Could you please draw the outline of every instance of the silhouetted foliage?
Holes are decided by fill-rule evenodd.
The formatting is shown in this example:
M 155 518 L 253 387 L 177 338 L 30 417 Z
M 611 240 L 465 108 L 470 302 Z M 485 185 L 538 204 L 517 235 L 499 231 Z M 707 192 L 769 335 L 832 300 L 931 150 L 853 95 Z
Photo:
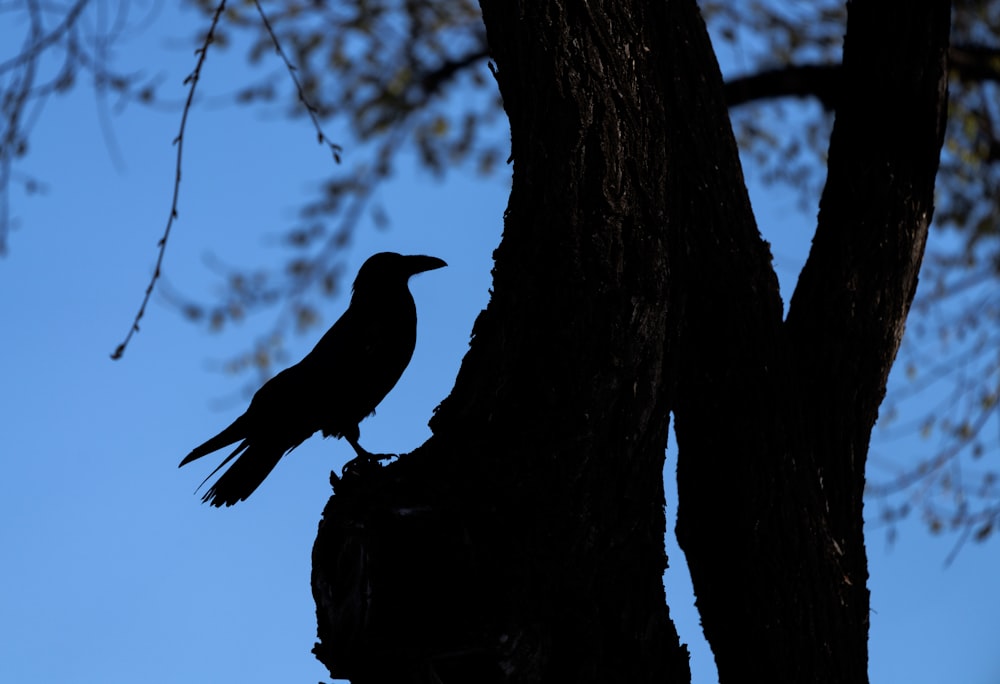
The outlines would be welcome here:
M 314 546 L 313 583 L 322 640 L 315 651 L 334 675 L 362 682 L 512 681 L 519 682 L 690 681 L 663 594 L 663 472 L 668 413 L 674 416 L 677 439 L 677 536 L 688 561 L 704 632 L 713 649 L 721 682 L 866 682 L 869 593 L 861 507 L 868 444 L 914 294 L 928 230 L 946 115 L 948 3 L 852 3 L 844 50 L 844 80 L 853 96 L 839 99 L 815 238 L 785 317 L 768 245 L 754 223 L 712 47 L 693 0 L 588 2 L 515 3 L 483 0 L 483 12 L 498 84 L 511 125 L 512 189 L 494 267 L 492 298 L 475 323 L 472 342 L 450 396 L 436 409 L 428 442 L 380 471 L 337 483 Z
M 385 225 L 393 220 L 377 202 L 379 184 L 392 175 L 402 157 L 413 154 L 433 173 L 445 175 L 454 168 L 488 174 L 503 168 L 508 143 L 493 82 L 486 67 L 486 39 L 477 4 L 469 0 L 431 1 L 231 3 L 197 0 L 207 22 L 192 29 L 194 46 L 203 51 L 209 19 L 223 8 L 210 50 L 246 46 L 248 63 L 259 69 L 260 78 L 237 86 L 231 96 L 235 104 L 283 109 L 289 115 L 347 126 L 353 150 L 343 170 L 334 173 L 286 233 L 285 261 L 280 268 L 218 267 L 226 286 L 219 301 L 192 300 L 170 291 L 165 292 L 183 315 L 216 331 L 260 307 L 281 307 L 274 332 L 229 362 L 232 372 L 254 368 L 267 377 L 281 352 L 284 328 L 305 332 L 322 321 L 316 299 L 338 293 L 343 269 L 339 256 L 363 216 Z M 995 356 L 1000 315 L 997 281 L 1000 270 L 1000 90 L 1000 1 L 962 0 L 954 3 L 950 56 L 950 117 L 939 177 L 933 236 L 902 357 L 910 387 L 889 395 L 879 434 L 921 433 L 929 445 L 923 453 L 888 455 L 892 442 L 879 442 L 870 488 L 887 523 L 918 510 L 933 531 L 952 529 L 980 541 L 996 530 L 1000 506 L 995 459 L 1000 398 L 1000 365 Z M 797 194 L 803 206 L 812 206 L 819 196 L 832 117 L 839 96 L 840 56 L 845 16 L 844 3 L 729 3 L 708 0 L 701 5 L 717 45 L 737 66 L 726 87 L 744 163 L 758 165 L 768 180 Z M 45 192 L 45 179 L 20 174 L 17 163 L 28 154 L 36 109 L 85 82 L 96 90 L 106 128 L 112 126 L 109 103 L 164 107 L 164 89 L 174 87 L 114 62 L 115 38 L 154 19 L 157 10 L 121 0 L 102 25 L 92 20 L 97 7 L 87 0 L 47 3 L 19 0 L 0 9 L 4 21 L 24 28 L 24 39 L 0 63 L 0 190 L 0 254 L 9 250 L 9 231 L 18 214 L 10 199 Z M 933 410 L 915 416 L 905 400 L 931 392 L 943 398 Z M 292 83 L 281 58 L 294 68 Z
M 351 133 L 351 152 L 286 234 L 292 256 L 277 269 L 220 269 L 229 287 L 219 302 L 175 300 L 186 316 L 218 328 L 262 306 L 285 306 L 295 326 L 306 330 L 321 320 L 311 298 L 337 289 L 340 253 L 367 212 L 384 223 L 376 191 L 407 153 L 438 175 L 456 168 L 489 173 L 513 158 L 513 191 L 496 264 L 494 297 L 479 321 L 453 392 L 435 415 L 431 442 L 379 473 L 385 498 L 351 495 L 354 480 L 339 488 L 318 540 L 314 582 L 323 635 L 326 591 L 361 611 L 360 623 L 331 622 L 360 631 L 357 668 L 410 645 L 394 600 L 388 612 L 365 612 L 385 595 L 423 600 L 415 581 L 460 567 L 502 589 L 502 600 L 442 612 L 479 625 L 474 643 L 452 643 L 455 625 L 429 619 L 420 644 L 431 650 L 394 661 L 429 678 L 454 654 L 474 653 L 470 667 L 564 681 L 684 677 L 683 655 L 662 597 L 662 469 L 668 414 L 676 416 L 680 504 L 677 534 L 688 558 L 702 619 L 724 681 L 865 681 L 868 614 L 862 507 L 869 440 L 913 297 L 931 213 L 939 149 L 944 138 L 936 217 L 946 240 L 930 254 L 913 332 L 943 342 L 903 360 L 917 383 L 952 382 L 957 395 L 919 425 L 945 441 L 925 467 L 909 464 L 877 493 L 916 499 L 884 503 L 887 519 L 921 507 L 933 530 L 953 526 L 983 540 L 994 531 L 999 499 L 991 469 L 980 475 L 983 505 L 973 510 L 968 481 L 954 478 L 954 465 L 992 449 L 984 426 L 997 419 L 997 140 L 998 2 L 956 2 L 950 50 L 946 39 L 949 3 L 852 3 L 848 22 L 840 3 L 703 3 L 718 45 L 746 68 L 724 89 L 693 1 L 588 3 L 589 14 L 568 13 L 563 3 L 482 2 L 489 38 L 473 2 L 302 1 L 234 5 L 202 0 L 205 22 L 192 43 L 205 55 L 213 16 L 212 51 L 249 41 L 248 61 L 271 66 L 232 95 L 236 103 L 274 107 Z M 96 38 L 78 28 L 90 4 L 23 1 L 2 10 L 27 28 L 20 52 L 1 64 L 4 121 L 0 173 L 6 203 L 31 131 L 26 106 L 73 86 L 78 73 L 92 73 L 97 89 L 140 104 L 158 102 L 153 86 L 109 71 L 104 49 L 119 27 Z M 736 155 L 737 139 L 745 159 L 819 209 L 814 245 L 784 319 L 769 250 L 756 230 Z M 420 573 L 394 575 L 415 535 L 428 535 Z M 270 370 L 276 336 L 233 363 Z M 53 75 L 40 74 L 40 54 L 66 55 Z M 511 126 L 510 146 L 502 128 L 494 76 Z M 945 140 L 945 80 L 952 89 L 952 116 Z M 353 575 L 339 561 L 364 559 Z
M 343 170 L 334 172 L 288 231 L 280 267 L 218 267 L 225 293 L 214 302 L 165 293 L 183 315 L 216 331 L 257 308 L 280 307 L 274 330 L 230 361 L 227 369 L 271 375 L 286 329 L 304 332 L 322 322 L 317 299 L 339 292 L 343 267 L 339 256 L 363 217 L 385 226 L 393 220 L 378 204 L 378 189 L 407 155 L 415 155 L 427 170 L 444 176 L 454 169 L 489 174 L 503 168 L 508 145 L 492 78 L 486 67 L 486 40 L 477 4 L 469 0 L 393 2 L 387 0 L 348 2 L 297 0 L 279 3 L 231 3 L 225 6 L 211 50 L 247 45 L 246 58 L 260 76 L 236 86 L 231 99 L 239 105 L 280 108 L 293 117 L 310 117 L 350 133 L 351 151 Z M 891 454 L 891 442 L 878 442 L 870 487 L 886 523 L 918 510 L 933 531 L 952 529 L 977 540 L 990 537 L 1000 514 L 997 468 L 984 456 L 997 454 L 1000 413 L 1000 365 L 995 356 L 1000 308 L 997 279 L 1000 269 L 1000 109 L 1000 1 L 960 0 L 954 3 L 950 55 L 950 117 L 939 177 L 933 235 L 901 360 L 911 387 L 888 397 L 879 434 L 919 431 L 928 442 L 922 453 Z M 835 0 L 793 5 L 776 2 L 729 3 L 706 0 L 701 6 L 718 48 L 736 65 L 726 89 L 745 165 L 755 165 L 770 182 L 799 196 L 802 206 L 814 206 L 822 186 L 828 137 L 838 96 L 845 7 Z M 116 37 L 143 24 L 134 3 L 120 0 L 106 25 L 88 29 L 80 22 L 97 10 L 88 0 L 48 3 L 20 0 L 1 9 L 3 20 L 24 27 L 25 39 L 0 64 L 3 127 L 0 136 L 0 253 L 7 250 L 9 228 L 18 215 L 9 199 L 44 192 L 46 179 L 21 175 L 17 162 L 29 153 L 34 109 L 87 80 L 104 103 L 113 94 L 116 104 L 161 105 L 165 85 L 115 63 L 112 49 Z M 206 22 L 192 28 L 192 47 L 203 47 L 209 19 L 222 6 L 215 0 L 197 0 Z M 933 410 L 914 416 L 905 399 L 930 393 L 943 398 Z M 298 81 L 293 84 L 275 52 L 276 39 Z

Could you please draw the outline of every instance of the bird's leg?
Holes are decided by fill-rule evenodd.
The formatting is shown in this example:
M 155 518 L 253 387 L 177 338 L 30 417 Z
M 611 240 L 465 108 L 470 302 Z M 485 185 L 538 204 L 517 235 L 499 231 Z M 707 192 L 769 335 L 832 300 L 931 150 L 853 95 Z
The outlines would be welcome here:
M 346 431 L 342 435 L 348 442 L 356 452 L 357 457 L 346 463 L 342 469 L 342 474 L 355 473 L 376 465 L 381 461 L 390 459 L 396 456 L 393 454 L 374 454 L 364 449 L 359 443 L 360 430 L 357 425 Z
M 354 449 L 358 457 L 367 460 L 378 460 L 378 458 L 373 454 L 364 449 L 359 443 L 359 439 L 360 433 L 359 429 L 356 425 L 351 431 L 345 432 L 343 436 Z

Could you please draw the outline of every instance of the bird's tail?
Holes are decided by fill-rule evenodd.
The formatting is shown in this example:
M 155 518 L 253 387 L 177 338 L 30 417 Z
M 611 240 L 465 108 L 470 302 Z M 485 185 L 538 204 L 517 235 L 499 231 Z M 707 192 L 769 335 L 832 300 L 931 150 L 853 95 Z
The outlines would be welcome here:
M 230 506 L 249 497 L 271 472 L 277 463 L 286 452 L 284 448 L 263 444 L 250 444 L 246 440 L 218 466 L 209 478 L 233 458 L 239 456 L 236 460 L 209 489 L 201 500 L 217 507 Z
M 237 442 L 246 437 L 245 422 L 245 414 L 239 417 L 230 425 L 221 432 L 208 440 L 194 449 L 180 462 L 179 467 L 184 465 L 201 457 Z

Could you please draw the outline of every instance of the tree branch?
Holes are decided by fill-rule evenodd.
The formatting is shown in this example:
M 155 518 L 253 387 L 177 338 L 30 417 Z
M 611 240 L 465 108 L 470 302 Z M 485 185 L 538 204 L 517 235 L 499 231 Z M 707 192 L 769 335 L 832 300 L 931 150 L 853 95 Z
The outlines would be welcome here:
M 304 90 L 298 77 L 296 68 L 287 56 L 278 39 L 268 18 L 258 0 L 253 0 L 266 31 L 271 39 L 276 52 L 282 59 L 290 76 L 296 87 L 298 98 L 307 111 L 316 131 L 319 144 L 324 144 L 328 146 L 336 163 L 340 163 L 341 146 L 331 141 L 322 129 L 318 118 L 317 109 L 306 97 Z
M 949 51 L 949 63 L 950 67 L 960 79 L 970 81 L 1000 81 L 1000 48 L 977 44 L 968 43 L 959 45 L 952 45 Z
M 486 46 L 484 37 L 482 41 L 483 47 L 471 51 L 463 56 L 445 61 L 433 70 L 425 73 L 421 78 L 422 89 L 426 95 L 431 95 L 437 92 L 444 84 L 455 76 L 460 71 L 480 61 L 489 57 L 489 50 Z
M 802 450 L 812 458 L 826 503 L 832 557 L 842 569 L 839 608 L 847 624 L 858 626 L 834 637 L 865 647 L 869 608 L 863 526 L 863 497 L 869 441 L 913 299 L 933 209 L 934 187 L 947 116 L 948 50 L 950 2 L 944 0 L 915 4 L 902 0 L 850 3 L 844 49 L 844 92 L 852 94 L 838 102 L 829 151 L 828 177 L 820 203 L 818 224 L 811 250 L 790 303 L 785 328 L 794 383 L 808 400 L 799 405 L 797 428 L 807 438 Z
M 730 108 L 756 101 L 788 97 L 816 97 L 826 110 L 833 110 L 837 102 L 841 85 L 841 66 L 836 64 L 802 64 L 767 70 L 729 80 L 725 85 L 725 92 L 727 104 Z
M 37 53 L 32 47 L 24 51 L 33 56 L 17 63 L 24 66 L 22 73 L 11 78 L 11 85 L 2 92 L 2 108 L 6 117 L 6 129 L 0 137 L 0 257 L 6 253 L 6 238 L 9 227 L 9 189 L 14 159 L 22 154 L 26 143 L 21 120 L 35 82 L 38 59 Z M 37 0 L 28 0 L 27 5 L 30 21 L 30 37 L 32 46 L 38 46 L 42 41 L 42 20 L 40 7 Z
M 826 110 L 833 111 L 837 105 L 842 85 L 842 66 L 838 64 L 817 64 L 795 64 L 736 77 L 726 82 L 725 89 L 727 104 L 731 108 L 759 101 L 787 97 L 816 98 Z M 1000 49 L 978 44 L 952 45 L 948 51 L 950 72 L 956 77 L 970 82 L 981 81 L 1000 82 Z
M 37 34 L 31 44 L 20 52 L 15 57 L 0 63 L 0 74 L 31 61 L 37 60 L 45 50 L 58 42 L 70 30 L 74 27 L 81 13 L 90 0 L 79 0 L 69 9 L 57 26 L 44 35 Z M 29 8 L 37 7 L 37 3 L 29 3 Z
M 143 299 L 130 328 L 123 341 L 119 344 L 111 355 L 112 360 L 120 360 L 133 335 L 139 331 L 139 323 L 144 314 L 160 275 L 167 244 L 173 223 L 178 215 L 178 204 L 181 176 L 183 144 L 187 121 L 200 75 L 209 47 L 213 41 L 215 32 L 226 4 L 226 0 L 221 0 L 215 11 L 203 44 L 196 51 L 198 58 L 194 70 L 185 79 L 184 84 L 189 86 L 188 95 L 183 109 L 179 132 L 173 143 L 177 146 L 175 169 L 175 176 L 171 206 L 164 232 L 158 243 L 158 255 L 153 274 L 145 291 Z

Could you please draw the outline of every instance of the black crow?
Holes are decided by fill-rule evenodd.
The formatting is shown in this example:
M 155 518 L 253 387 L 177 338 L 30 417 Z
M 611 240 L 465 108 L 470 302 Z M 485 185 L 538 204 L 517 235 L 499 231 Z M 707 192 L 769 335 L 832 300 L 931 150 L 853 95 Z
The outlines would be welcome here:
M 355 280 L 350 305 L 309 354 L 265 383 L 254 395 L 247 410 L 227 428 L 192 451 L 181 461 L 180 466 L 239 441 L 239 445 L 205 480 L 210 478 L 232 459 L 237 459 L 204 494 L 203 501 L 216 506 L 229 506 L 250 496 L 284 455 L 321 429 L 325 436 L 344 437 L 362 458 L 372 457 L 359 444 L 359 423 L 370 414 L 398 381 L 411 358 L 416 343 L 416 307 L 407 285 L 411 275 L 446 266 L 446 262 L 435 257 L 384 252 L 373 255 L 363 264 Z

